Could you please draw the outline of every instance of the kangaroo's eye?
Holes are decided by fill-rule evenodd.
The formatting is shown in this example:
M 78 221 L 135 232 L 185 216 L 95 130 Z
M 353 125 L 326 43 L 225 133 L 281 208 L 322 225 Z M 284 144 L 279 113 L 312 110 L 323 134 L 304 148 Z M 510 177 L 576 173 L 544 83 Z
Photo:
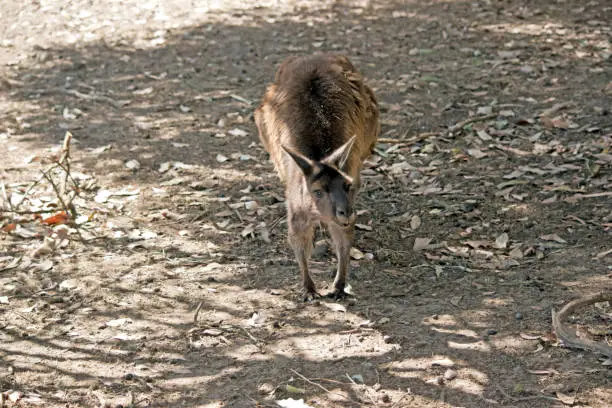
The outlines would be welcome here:
M 320 190 L 315 190 L 313 191 L 313 195 L 314 195 L 316 199 L 318 199 L 322 198 L 322 191 Z

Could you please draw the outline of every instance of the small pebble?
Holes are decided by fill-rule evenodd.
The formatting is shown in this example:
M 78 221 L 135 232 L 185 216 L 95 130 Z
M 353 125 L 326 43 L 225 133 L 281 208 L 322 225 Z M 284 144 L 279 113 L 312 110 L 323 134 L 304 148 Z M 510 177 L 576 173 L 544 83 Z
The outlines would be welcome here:
M 487 331 L 487 335 L 495 335 L 497 334 L 497 330 L 495 329 L 488 329 Z
M 358 374 L 351 376 L 351 379 L 355 382 L 359 384 L 364 384 L 364 380 L 362 375 Z
M 515 318 L 518 320 L 522 320 L 523 317 L 521 313 L 519 312 L 518 311 L 515 315 Z

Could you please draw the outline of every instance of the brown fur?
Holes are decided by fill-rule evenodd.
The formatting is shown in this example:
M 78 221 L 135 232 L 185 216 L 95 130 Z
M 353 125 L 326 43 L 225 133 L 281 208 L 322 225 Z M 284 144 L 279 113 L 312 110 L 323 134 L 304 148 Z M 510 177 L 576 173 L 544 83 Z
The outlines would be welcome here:
M 290 57 L 283 62 L 276 73 L 274 83 L 270 85 L 254 115 L 261 141 L 272 160 L 281 180 L 285 183 L 285 192 L 288 210 L 289 240 L 295 252 L 302 276 L 304 287 L 308 295 L 316 295 L 315 287 L 309 275 L 307 263 L 313 241 L 315 224 L 320 221 L 326 223 L 335 244 L 339 263 L 334 286 L 336 295 L 341 296 L 345 286 L 354 226 L 353 202 L 360 185 L 359 174 L 365 159 L 370 155 L 379 134 L 379 116 L 377 102 L 372 91 L 364 82 L 362 77 L 346 57 L 334 55 L 318 55 L 303 57 Z

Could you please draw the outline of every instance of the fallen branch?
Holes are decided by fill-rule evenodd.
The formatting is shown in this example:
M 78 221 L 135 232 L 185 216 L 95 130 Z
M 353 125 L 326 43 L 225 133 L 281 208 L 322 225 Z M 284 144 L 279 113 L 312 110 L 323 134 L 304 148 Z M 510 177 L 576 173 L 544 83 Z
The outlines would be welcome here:
M 552 311 L 552 324 L 554 332 L 564 347 L 585 350 L 602 354 L 612 359 L 612 347 L 602 343 L 593 341 L 589 339 L 583 339 L 578 337 L 565 327 L 563 326 L 562 321 L 572 312 L 577 308 L 601 302 L 612 302 L 612 292 L 606 293 L 603 292 L 593 296 L 574 300 L 566 305 L 558 312 Z
M 465 126 L 472 123 L 483 121 L 495 118 L 499 115 L 497 113 L 493 113 L 491 114 L 490 114 L 478 117 L 469 118 L 454 125 L 449 128 L 449 133 L 451 133 L 457 130 L 461 129 Z

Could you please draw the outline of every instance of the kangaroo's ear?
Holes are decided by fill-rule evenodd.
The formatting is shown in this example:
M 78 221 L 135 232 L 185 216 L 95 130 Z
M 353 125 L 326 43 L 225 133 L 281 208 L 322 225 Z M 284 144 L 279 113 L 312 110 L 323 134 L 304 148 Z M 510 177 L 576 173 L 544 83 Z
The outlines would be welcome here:
M 346 165 L 353 146 L 356 139 L 356 135 L 354 135 L 345 143 L 341 146 L 336 149 L 322 160 L 322 162 L 335 167 L 340 170 L 345 171 L 345 167 Z
M 301 169 L 307 178 L 311 176 L 314 172 L 315 168 L 315 162 L 298 152 L 294 150 L 283 145 L 280 146 L 292 157 L 295 162 Z

